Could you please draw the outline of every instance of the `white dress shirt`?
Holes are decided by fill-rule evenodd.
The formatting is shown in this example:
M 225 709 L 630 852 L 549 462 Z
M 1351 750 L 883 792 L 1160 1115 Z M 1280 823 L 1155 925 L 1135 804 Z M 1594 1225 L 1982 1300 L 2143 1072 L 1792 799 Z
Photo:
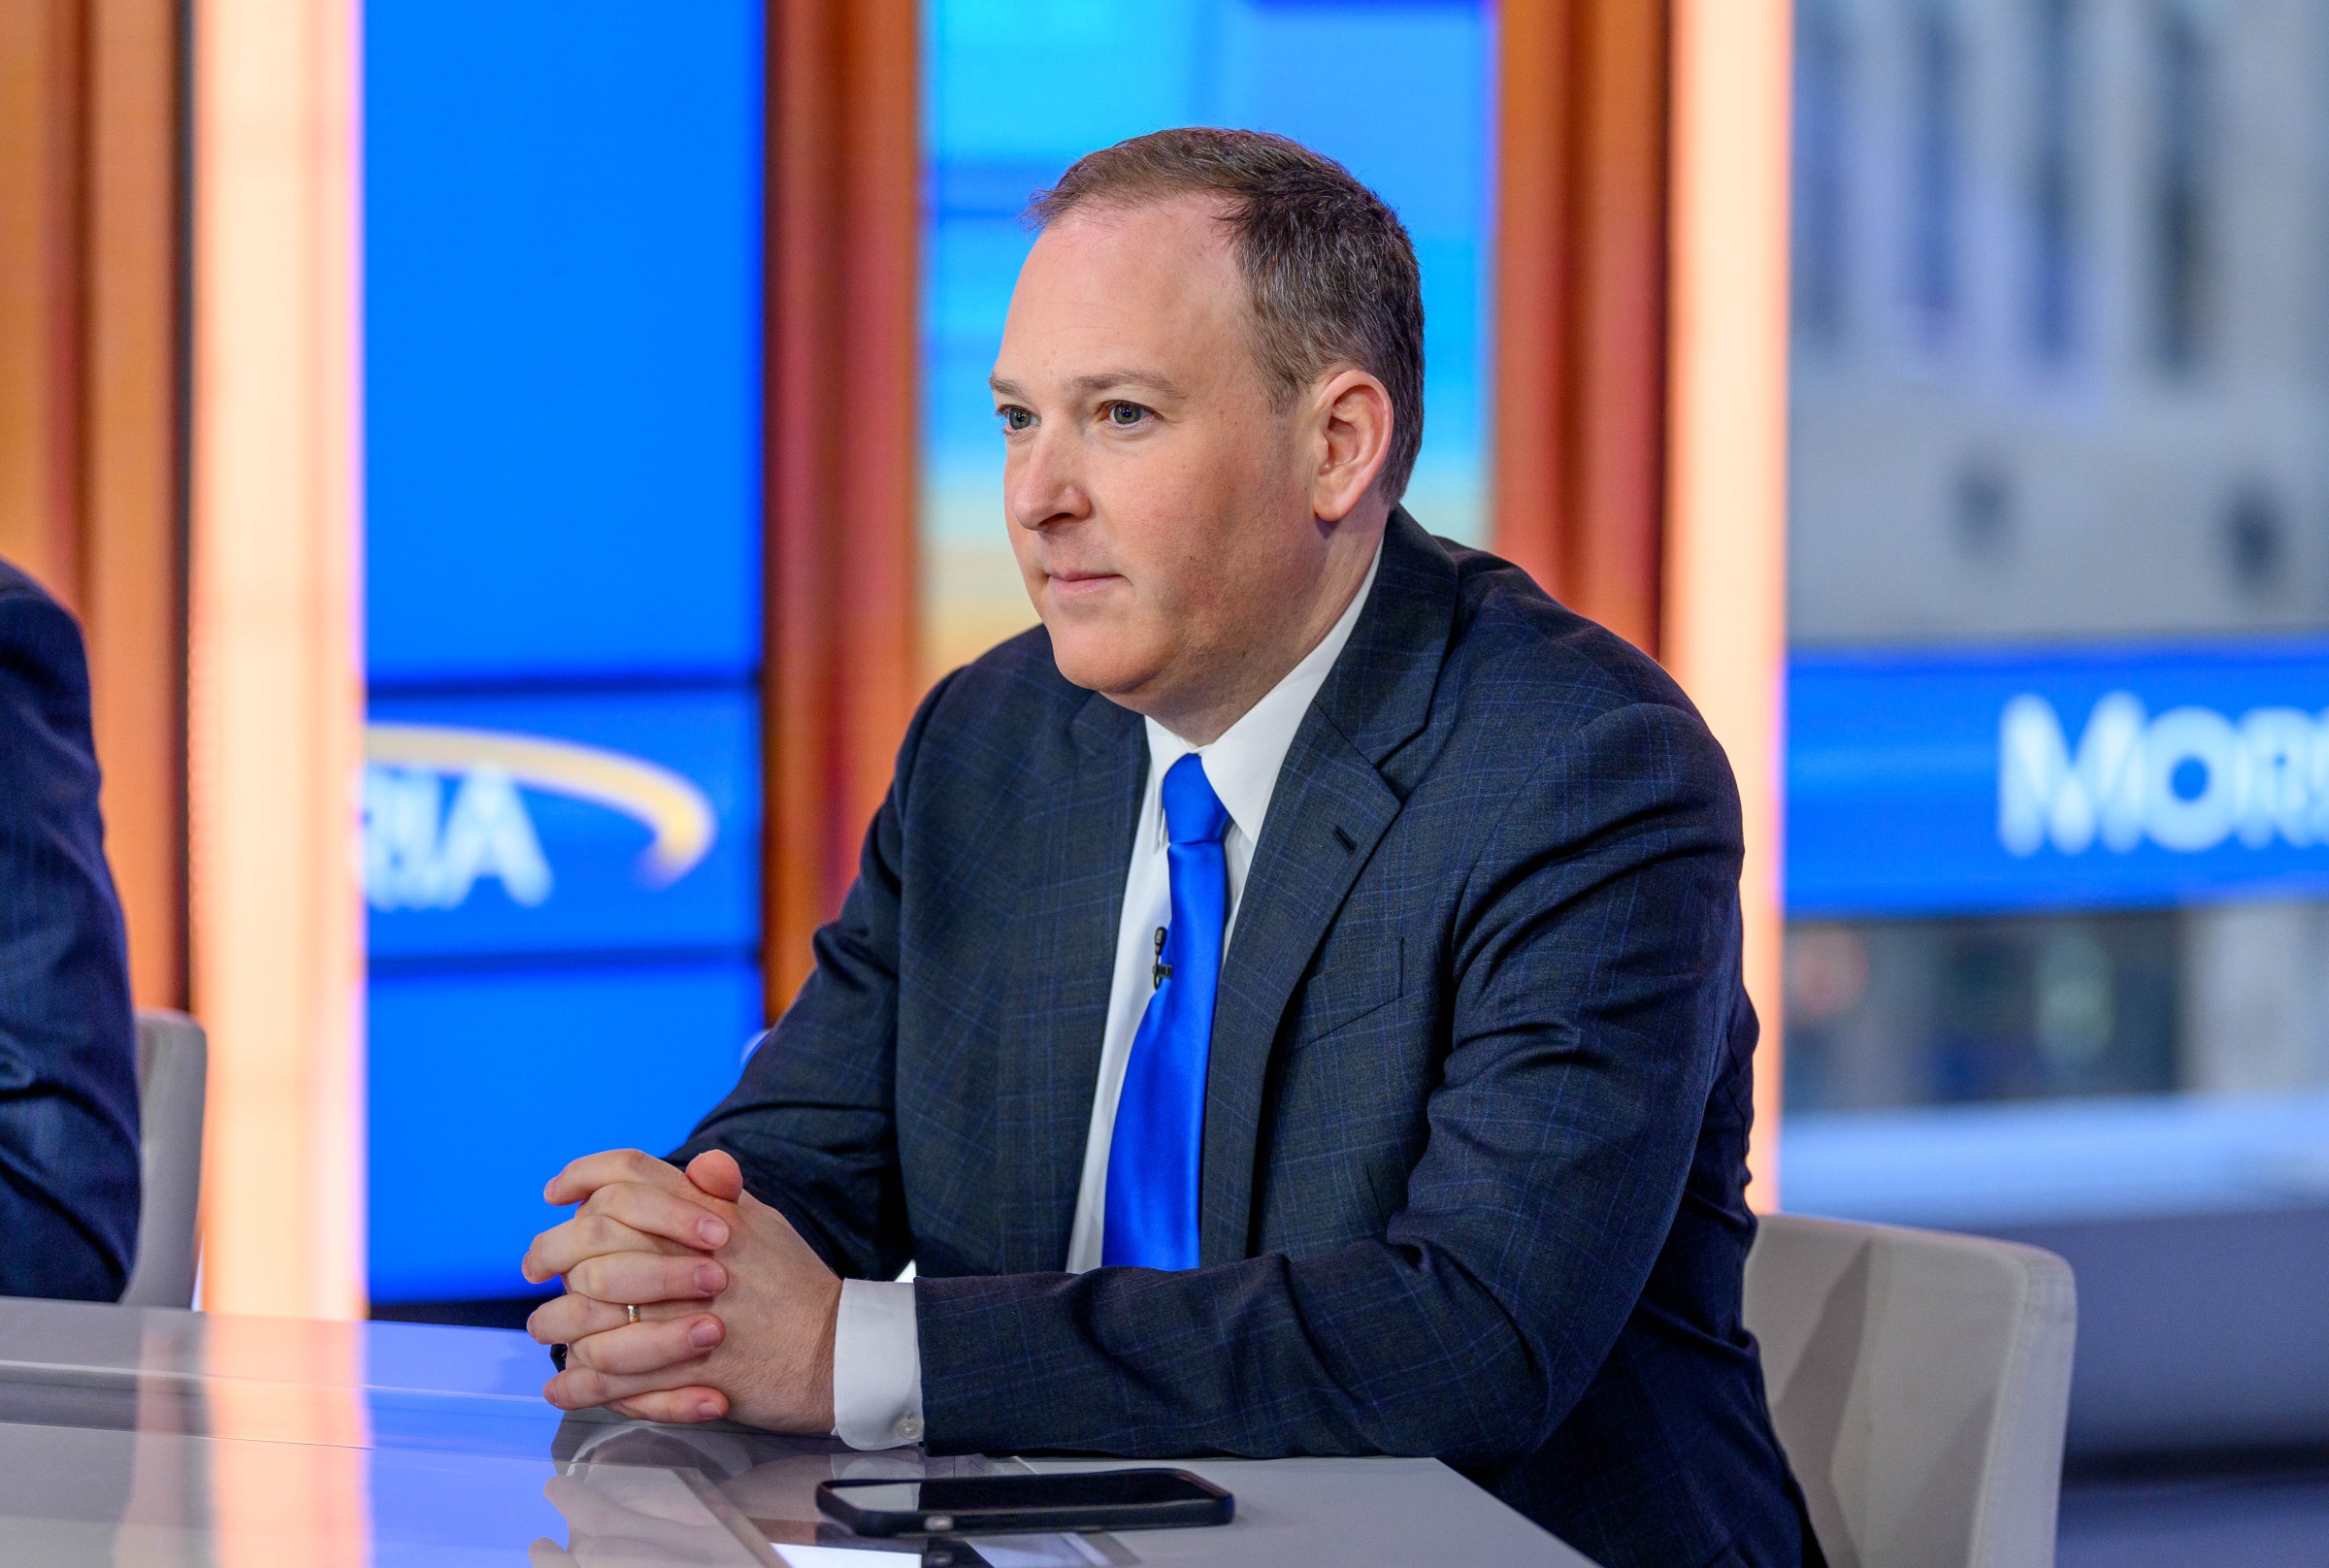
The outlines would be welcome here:
M 1140 813 L 1127 872 L 1106 1025 L 1083 1167 L 1065 1268 L 1078 1273 L 1099 1265 L 1102 1258 L 1108 1159 L 1118 1100 L 1132 1041 L 1151 996 L 1156 931 L 1169 922 L 1168 840 L 1160 799 L 1163 776 L 1182 756 L 1195 751 L 1230 819 L 1223 840 L 1229 884 L 1224 941 L 1226 954 L 1255 849 L 1283 763 L 1298 727 L 1347 641 L 1373 586 L 1381 545 L 1351 604 L 1318 644 L 1245 714 L 1209 745 L 1193 746 L 1153 719 L 1143 720 L 1150 756 Z M 835 1434 L 858 1450 L 918 1442 L 923 1432 L 921 1375 L 912 1283 L 849 1280 L 843 1281 L 835 1342 Z

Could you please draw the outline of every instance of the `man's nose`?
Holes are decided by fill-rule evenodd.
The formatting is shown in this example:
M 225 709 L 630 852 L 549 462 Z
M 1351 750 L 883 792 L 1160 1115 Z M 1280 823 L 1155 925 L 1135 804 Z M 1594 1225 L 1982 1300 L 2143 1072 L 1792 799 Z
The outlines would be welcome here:
M 1032 531 L 1091 515 L 1091 503 L 1083 485 L 1075 444 L 1040 428 L 1006 459 L 1006 507 L 1014 524 Z

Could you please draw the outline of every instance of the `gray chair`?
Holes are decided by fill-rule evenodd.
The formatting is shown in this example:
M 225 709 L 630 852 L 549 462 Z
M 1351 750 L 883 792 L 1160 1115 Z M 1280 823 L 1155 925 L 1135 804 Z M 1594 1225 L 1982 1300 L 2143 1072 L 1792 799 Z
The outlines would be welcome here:
M 1745 1320 L 1759 1342 L 1775 1425 L 1805 1496 L 1821 1543 L 1833 1568 L 2045 1568 L 2051 1564 L 2076 1321 L 2075 1285 L 2067 1263 L 2037 1248 L 1969 1236 L 1778 1215 L 1764 1217 L 1746 1270 Z
M 143 1198 L 134 1262 L 121 1300 L 122 1305 L 190 1308 L 194 1294 L 198 1255 L 196 1230 L 207 1088 L 207 1038 L 201 1024 L 184 1014 L 157 1009 L 140 1009 L 137 1018 Z

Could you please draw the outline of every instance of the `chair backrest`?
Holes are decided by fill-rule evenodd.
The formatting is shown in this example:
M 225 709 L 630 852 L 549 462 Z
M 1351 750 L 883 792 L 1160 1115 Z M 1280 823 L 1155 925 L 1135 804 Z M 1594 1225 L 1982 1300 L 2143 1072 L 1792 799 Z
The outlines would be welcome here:
M 159 1009 L 141 1009 L 137 1016 L 143 1196 L 135 1258 L 121 1303 L 138 1306 L 190 1307 L 193 1302 L 197 1260 L 196 1229 L 207 1087 L 207 1037 L 200 1024 L 186 1015 Z
M 1746 1269 L 1745 1322 L 1757 1338 L 1775 1424 L 1832 1568 L 2045 1568 L 2052 1563 L 2076 1316 L 2075 1281 L 2062 1258 L 2033 1247 L 1961 1235 L 1777 1215 L 1764 1217 Z

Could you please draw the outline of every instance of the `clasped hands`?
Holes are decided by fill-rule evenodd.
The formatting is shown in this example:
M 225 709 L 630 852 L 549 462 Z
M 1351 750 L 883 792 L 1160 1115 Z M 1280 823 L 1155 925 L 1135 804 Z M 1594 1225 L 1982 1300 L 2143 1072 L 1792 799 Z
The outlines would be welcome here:
M 768 1429 L 822 1435 L 833 1429 L 833 1346 L 841 1284 L 780 1213 L 743 1191 L 740 1168 L 724 1150 L 698 1155 L 683 1171 L 643 1152 L 629 1149 L 593 1155 L 573 1162 L 545 1187 L 547 1202 L 580 1205 L 572 1218 L 536 1237 L 521 1265 L 527 1281 L 540 1284 L 563 1276 L 566 1292 L 534 1311 L 527 1331 L 541 1343 L 569 1345 L 566 1367 L 545 1385 L 544 1397 L 563 1410 L 603 1406 L 629 1418 L 684 1424 L 726 1417 Z

